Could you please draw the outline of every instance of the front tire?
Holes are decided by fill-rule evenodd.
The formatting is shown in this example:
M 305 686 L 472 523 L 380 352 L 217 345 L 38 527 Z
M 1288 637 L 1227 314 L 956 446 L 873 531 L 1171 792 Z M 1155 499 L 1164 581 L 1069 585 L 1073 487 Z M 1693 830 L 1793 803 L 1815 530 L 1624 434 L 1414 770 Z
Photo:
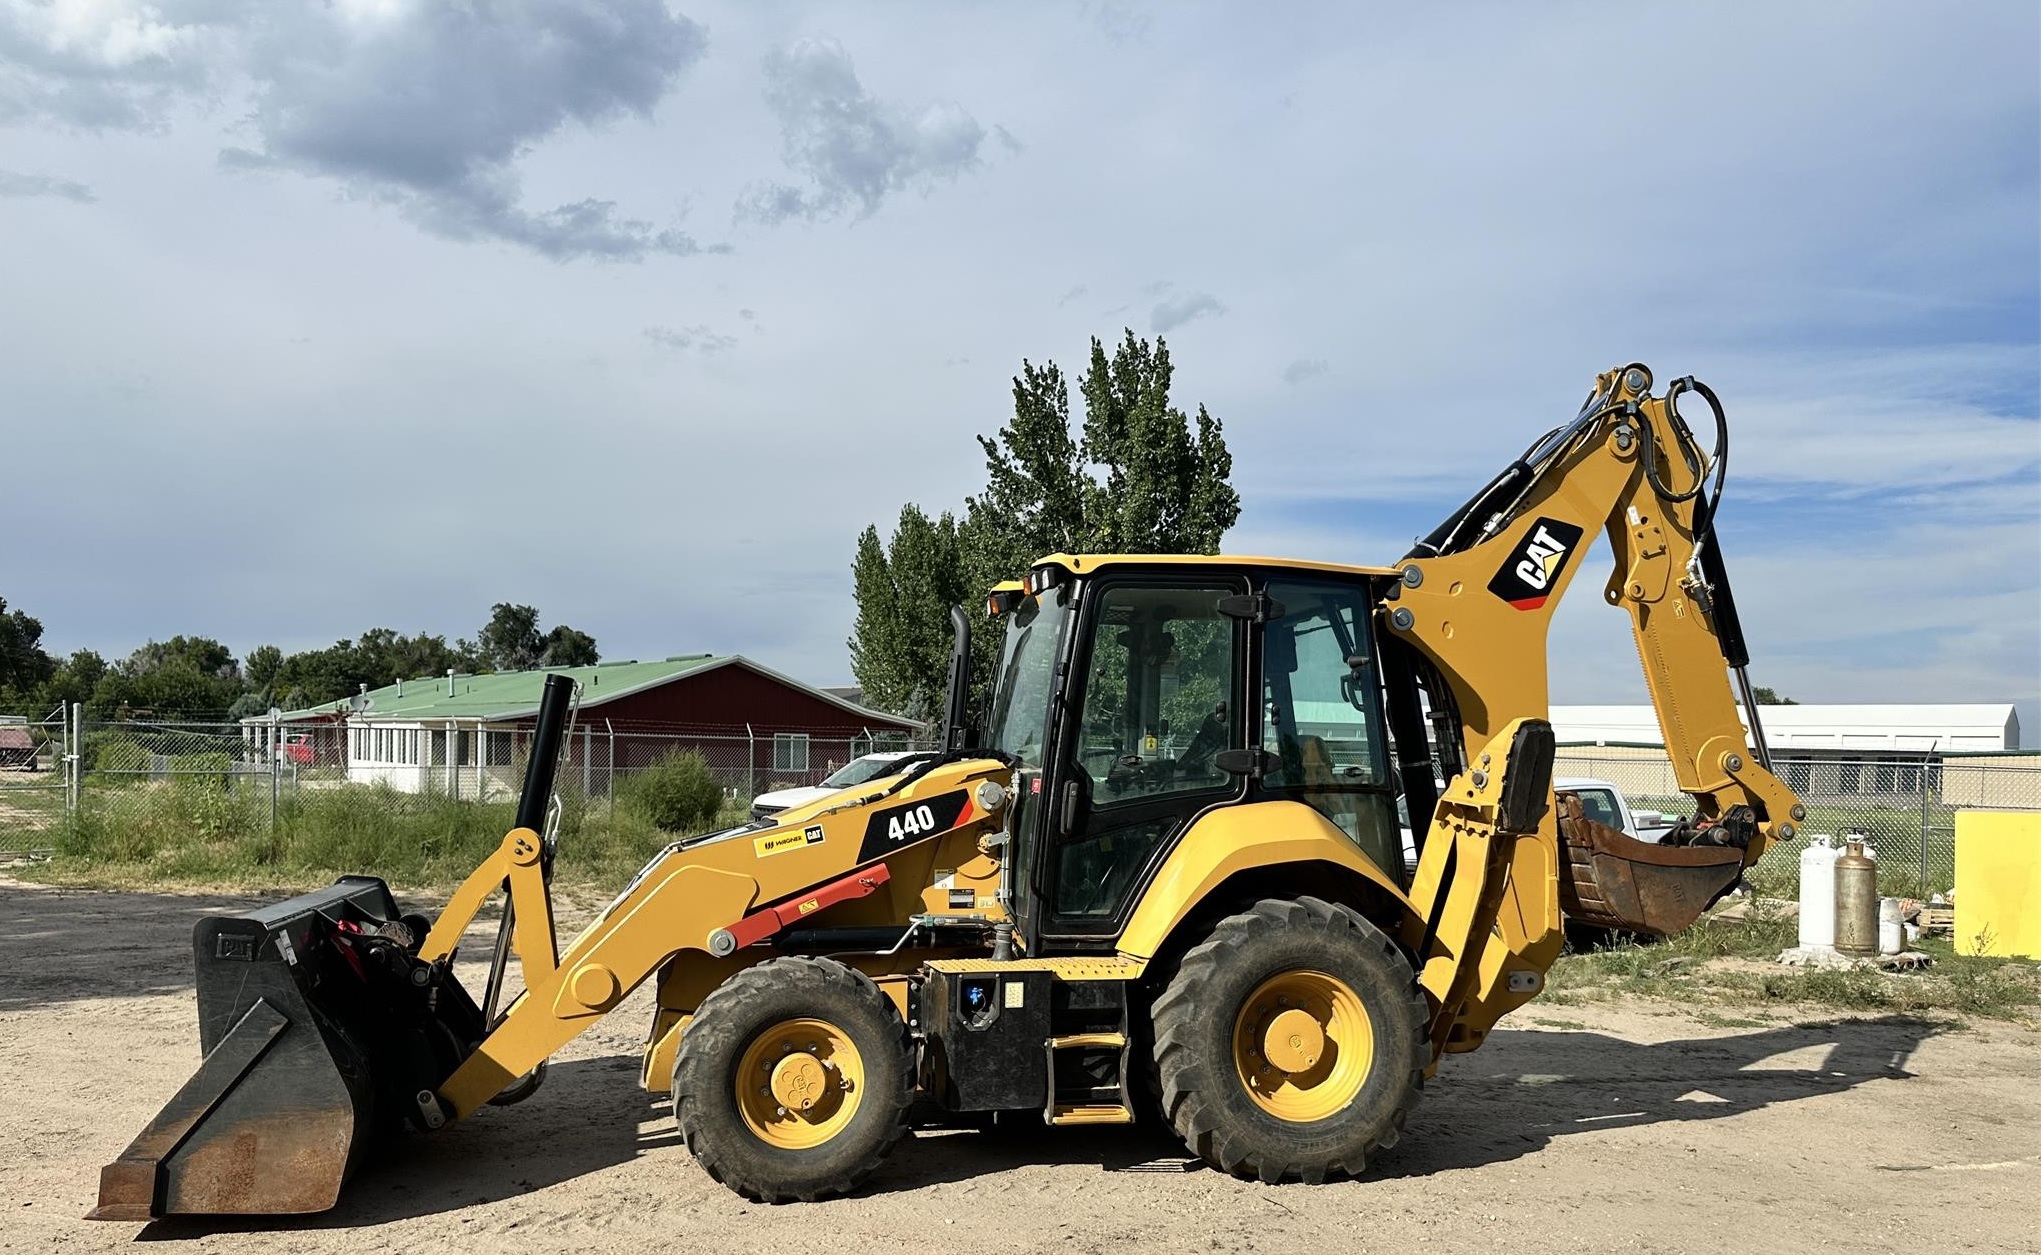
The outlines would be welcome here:
M 1424 1032 L 1427 1009 L 1408 961 L 1380 930 L 1348 908 L 1305 897 L 1294 900 L 1266 900 L 1217 924 L 1207 940 L 1188 952 L 1153 1009 L 1156 1067 L 1164 1114 L 1191 1151 L 1227 1173 L 1269 1182 L 1300 1180 L 1313 1183 L 1360 1173 L 1377 1153 L 1394 1145 L 1419 1095 L 1428 1048 Z
M 781 957 L 732 975 L 701 1003 L 679 1046 L 672 1083 L 673 1111 L 687 1146 L 712 1178 L 756 1202 L 813 1201 L 850 1192 L 866 1181 L 907 1130 L 906 1114 L 914 1092 L 910 1037 L 892 1005 L 867 976 L 831 959 Z

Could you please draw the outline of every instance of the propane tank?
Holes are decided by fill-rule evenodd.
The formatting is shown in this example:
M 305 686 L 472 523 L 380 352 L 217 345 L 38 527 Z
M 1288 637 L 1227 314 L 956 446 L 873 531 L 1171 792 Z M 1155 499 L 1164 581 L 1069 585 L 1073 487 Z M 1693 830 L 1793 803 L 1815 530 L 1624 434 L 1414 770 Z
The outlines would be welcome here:
M 1838 854 L 1828 833 L 1810 836 L 1808 846 L 1800 855 L 1798 934 L 1799 945 L 1803 950 L 1824 951 L 1834 950 L 1836 919 L 1835 866 Z
M 1901 899 L 1894 897 L 1883 897 L 1879 902 L 1878 948 L 1881 955 L 1897 955 L 1905 949 L 1905 937 L 1903 911 Z
M 1875 852 L 1866 846 L 1862 834 L 1850 834 L 1845 839 L 1846 849 L 1834 862 L 1834 887 L 1836 906 L 1834 944 L 1839 953 L 1854 957 L 1875 957 L 1878 952 L 1878 896 L 1876 882 L 1877 866 Z

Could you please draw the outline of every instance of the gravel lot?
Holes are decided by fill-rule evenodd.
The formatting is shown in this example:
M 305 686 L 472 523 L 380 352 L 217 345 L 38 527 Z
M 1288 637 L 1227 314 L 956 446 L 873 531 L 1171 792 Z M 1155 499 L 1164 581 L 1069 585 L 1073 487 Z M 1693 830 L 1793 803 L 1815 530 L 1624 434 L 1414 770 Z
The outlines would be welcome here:
M 295 1224 L 177 1221 L 144 1226 L 84 1222 L 99 1174 L 198 1061 L 188 935 L 199 913 L 244 904 L 192 896 L 53 890 L 0 880 L 0 1251 L 98 1251 L 154 1239 L 211 1251 L 403 1252 L 448 1250 L 633 1252 L 667 1247 L 783 1255 L 944 1243 L 981 1251 L 1278 1251 L 1362 1249 L 1664 1251 L 2041 1251 L 2041 1031 L 2002 1024 L 1842 1018 L 1789 1008 L 1697 1019 L 1673 1004 L 1527 1007 L 1478 1054 L 1448 1058 L 1400 1145 L 1364 1180 L 1328 1186 L 1264 1187 L 1185 1165 L 1181 1147 L 1165 1131 L 1026 1128 L 923 1134 L 906 1143 L 860 1196 L 818 1205 L 759 1207 L 726 1192 L 693 1165 L 664 1110 L 636 1088 L 636 1049 L 650 1010 L 642 994 L 567 1049 L 536 1098 L 399 1146 L 352 1184 L 339 1210 Z

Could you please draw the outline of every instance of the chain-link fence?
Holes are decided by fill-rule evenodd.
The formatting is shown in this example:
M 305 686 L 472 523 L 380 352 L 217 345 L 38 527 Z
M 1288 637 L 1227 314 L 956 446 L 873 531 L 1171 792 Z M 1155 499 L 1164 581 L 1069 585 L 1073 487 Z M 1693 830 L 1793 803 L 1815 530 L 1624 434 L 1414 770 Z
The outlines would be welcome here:
M 448 721 L 414 723 L 237 721 L 201 722 L 153 719 L 91 720 L 73 705 L 42 720 L 0 720 L 0 854 L 26 855 L 48 849 L 50 833 L 82 805 L 115 796 L 130 802 L 158 795 L 197 800 L 227 799 L 244 818 L 250 809 L 273 826 L 279 812 L 316 791 L 340 790 L 490 803 L 516 799 L 530 754 L 528 727 Z M 931 740 L 884 728 L 828 731 L 620 723 L 582 717 L 563 746 L 555 789 L 575 803 L 614 807 L 630 793 L 631 780 L 677 755 L 698 754 L 724 792 L 726 809 L 743 810 L 757 794 L 818 784 L 866 753 L 927 748 Z
M 1758 878 L 1784 886 L 1795 873 L 1799 854 L 1815 834 L 1863 833 L 1880 858 L 1880 883 L 1886 891 L 1915 897 L 1949 889 L 1954 880 L 1954 816 L 1956 809 L 2041 809 L 2041 754 L 1829 756 L 1804 753 L 1774 755 L 1773 770 L 1809 810 L 1799 838 L 1769 848 L 1755 871 Z M 1558 752 L 1555 775 L 1598 778 L 1620 787 L 1633 810 L 1657 810 L 1673 817 L 1692 815 L 1692 802 L 1679 790 L 1669 758 L 1657 747 L 1564 746 Z
M 369 807 L 381 797 L 394 812 L 413 798 L 498 803 L 517 797 L 529 752 L 529 730 L 513 726 L 431 723 L 91 721 L 74 706 L 39 719 L 0 719 L 0 857 L 47 850 L 66 817 L 97 800 L 163 800 L 173 814 L 207 824 L 228 808 L 240 829 L 275 829 L 278 814 L 322 791 L 340 791 Z M 1756 875 L 1786 885 L 1809 835 L 1862 832 L 1879 854 L 1886 890 L 1916 896 L 1949 888 L 1954 876 L 1954 814 L 1960 808 L 2041 809 L 2041 754 L 1828 756 L 1802 753 L 1775 755 L 1774 769 L 1809 808 L 1800 839 L 1772 847 Z M 883 730 L 832 732 L 616 723 L 583 715 L 563 749 L 556 788 L 578 807 L 615 811 L 636 777 L 677 754 L 699 754 L 723 791 L 727 811 L 744 811 L 756 795 L 815 784 L 867 752 L 929 748 L 930 741 Z M 1693 812 L 1661 748 L 1630 746 L 1567 746 L 1559 749 L 1556 775 L 1603 779 L 1622 789 L 1632 809 L 1683 817 Z
M 60 823 L 74 802 L 68 761 L 71 724 L 68 710 L 60 709 L 41 719 L 0 716 L 0 859 L 24 857 L 46 845 L 46 834 Z

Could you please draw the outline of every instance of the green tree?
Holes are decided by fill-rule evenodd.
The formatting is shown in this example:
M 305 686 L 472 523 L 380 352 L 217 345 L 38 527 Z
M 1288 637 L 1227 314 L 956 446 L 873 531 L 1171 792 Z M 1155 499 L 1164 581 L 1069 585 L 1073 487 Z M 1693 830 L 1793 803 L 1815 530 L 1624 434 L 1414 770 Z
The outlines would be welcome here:
M 538 612 L 534 606 L 498 603 L 493 606 L 490 618 L 477 634 L 476 644 L 478 657 L 483 667 L 495 671 L 520 671 L 538 667 L 544 652 L 545 642 L 538 626 Z
M 250 685 L 257 689 L 267 690 L 272 686 L 285 661 L 285 656 L 279 646 L 264 644 L 251 650 L 244 661 L 243 668 L 244 675 Z
M 1035 559 L 1053 552 L 1214 553 L 1239 514 L 1239 496 L 1229 482 L 1233 464 L 1220 423 L 1201 404 L 1194 420 L 1170 402 L 1173 368 L 1165 340 L 1142 341 L 1129 330 L 1110 357 L 1096 338 L 1079 389 L 1085 407 L 1081 424 L 1073 429 L 1068 386 L 1057 364 L 1027 362 L 1013 382 L 1013 418 L 993 436 L 977 438 L 986 458 L 986 487 L 966 500 L 961 522 L 946 512 L 933 520 L 916 504 L 905 507 L 889 541 L 872 526 L 861 535 L 852 566 L 858 617 L 849 643 L 854 674 L 874 704 L 924 718 L 937 712 L 945 686 L 949 649 L 948 606 L 961 603 L 971 610 L 991 584 L 1020 576 Z M 980 633 L 974 655 L 975 687 L 982 691 L 997 646 L 990 633 Z
M 145 712 L 160 716 L 216 716 L 230 709 L 247 688 L 238 663 L 227 646 L 211 638 L 179 635 L 162 642 L 152 640 L 109 668 L 94 686 L 91 706 L 104 713 Z
M 400 680 L 443 675 L 448 669 L 471 672 L 479 668 L 473 652 L 459 645 L 450 646 L 443 636 L 428 634 L 406 636 L 387 628 L 372 628 L 353 641 L 339 640 L 331 647 L 290 655 L 278 663 L 267 685 L 267 698 L 260 709 L 266 709 L 269 702 L 292 710 L 352 696 L 363 687 L 380 688 Z M 248 672 L 252 683 L 261 649 L 250 654 Z
M 499 602 L 493 606 L 490 619 L 478 633 L 474 648 L 480 668 L 495 671 L 522 671 L 544 666 L 571 666 L 592 665 L 600 659 L 595 637 L 562 624 L 542 633 L 536 607 Z
M 1758 686 L 1753 689 L 1753 695 L 1757 705 L 1774 705 L 1785 706 L 1798 705 L 1799 703 L 1793 699 L 1783 696 L 1770 687 Z
M 889 542 L 881 542 L 876 527 L 867 527 L 860 537 L 854 567 L 858 606 L 854 634 L 850 642 L 853 669 L 868 704 L 917 718 L 932 718 L 940 712 L 950 650 L 949 606 L 974 602 L 985 590 L 970 587 L 958 522 L 947 512 L 932 521 L 917 505 L 904 506 Z
M 34 704 L 39 700 L 38 693 L 56 670 L 57 664 L 41 647 L 43 624 L 20 609 L 8 610 L 4 598 L 0 598 L 0 705 L 9 708 Z
M 40 687 L 37 703 L 40 711 L 52 710 L 61 703 L 90 703 L 97 687 L 110 668 L 98 652 L 79 649 L 57 664 L 49 679 Z
M 587 666 L 596 664 L 600 659 L 595 639 L 590 635 L 565 625 L 559 625 L 552 628 L 546 636 L 542 666 Z

